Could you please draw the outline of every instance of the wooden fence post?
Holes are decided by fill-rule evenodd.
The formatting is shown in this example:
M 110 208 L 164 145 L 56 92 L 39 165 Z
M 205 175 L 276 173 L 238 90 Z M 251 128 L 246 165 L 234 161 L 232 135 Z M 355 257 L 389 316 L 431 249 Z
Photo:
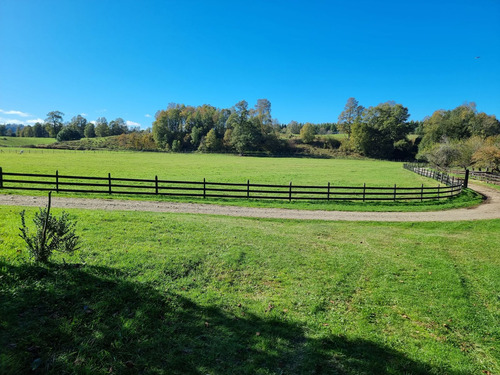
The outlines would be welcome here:
M 247 181 L 247 199 L 249 199 L 250 195 L 250 189 L 249 178 Z
M 111 175 L 112 174 L 108 173 L 108 190 L 109 194 L 112 194 L 112 188 Z
M 1 166 L 0 169 L 0 188 L 3 188 L 3 171 Z
M 423 194 L 424 186 L 422 183 L 421 188 L 421 202 L 423 202 Z
M 56 170 L 56 191 L 58 194 L 59 190 L 59 177 L 58 170 Z
M 292 198 L 292 182 L 290 182 L 289 187 L 289 202 L 291 202 Z
M 437 195 L 439 201 L 440 198 L 440 184 L 438 184 L 437 191 Z
M 158 183 L 158 177 L 159 176 L 155 175 L 155 194 L 157 195 L 159 194 Z
M 468 187 L 469 175 L 469 169 L 466 169 L 465 174 L 465 176 L 463 184 L 463 188 L 467 188 Z M 1 167 L 0 169 L 0 188 L 1 186 Z
M 365 202 L 366 185 L 366 183 L 364 183 L 363 188 L 363 202 Z
M 327 201 L 329 201 L 330 197 L 330 182 L 328 182 L 327 191 Z M 1 168 L 0 171 L 1 173 Z
M 205 200 L 206 196 L 206 180 L 204 177 L 203 182 L 203 197 Z

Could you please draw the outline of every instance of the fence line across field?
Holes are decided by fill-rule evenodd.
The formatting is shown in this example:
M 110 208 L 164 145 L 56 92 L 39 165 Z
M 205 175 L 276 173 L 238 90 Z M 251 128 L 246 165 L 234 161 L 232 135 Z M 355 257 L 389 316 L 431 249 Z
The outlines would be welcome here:
M 471 178 L 481 181 L 498 185 L 500 185 L 500 174 L 487 171 L 478 171 L 473 169 L 469 171 L 469 173 Z M 464 175 L 466 172 L 463 170 L 453 170 L 453 169 L 449 172 L 458 175 Z
M 384 187 L 358 186 L 339 186 L 329 183 L 322 185 L 294 185 L 291 181 L 288 185 L 268 184 L 253 184 L 248 179 L 246 183 L 229 183 L 204 181 L 180 181 L 161 179 L 156 176 L 151 179 L 125 178 L 112 177 L 110 173 L 105 177 L 62 175 L 57 171 L 53 174 L 6 172 L 0 166 L 0 189 L 68 192 L 79 193 L 155 195 L 187 197 L 212 198 L 259 199 L 288 200 L 359 201 L 420 201 L 453 197 L 461 193 L 462 189 L 461 183 L 432 187 L 401 187 L 396 186 Z

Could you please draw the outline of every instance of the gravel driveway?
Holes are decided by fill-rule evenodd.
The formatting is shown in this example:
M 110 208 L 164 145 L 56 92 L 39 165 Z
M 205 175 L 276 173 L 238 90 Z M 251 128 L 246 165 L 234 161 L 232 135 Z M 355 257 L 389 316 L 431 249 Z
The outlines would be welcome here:
M 500 191 L 479 185 L 470 184 L 468 186 L 486 197 L 483 203 L 475 207 L 442 211 L 420 212 L 362 212 L 306 210 L 271 208 L 260 208 L 229 206 L 223 206 L 211 204 L 201 204 L 170 202 L 138 201 L 109 199 L 66 198 L 52 196 L 52 207 L 101 210 L 143 211 L 220 215 L 241 217 L 312 220 L 335 221 L 373 221 L 406 222 L 451 221 L 494 219 L 500 218 Z M 46 205 L 47 197 L 42 197 L 11 195 L 0 195 L 0 205 L 19 206 L 30 206 L 42 207 Z

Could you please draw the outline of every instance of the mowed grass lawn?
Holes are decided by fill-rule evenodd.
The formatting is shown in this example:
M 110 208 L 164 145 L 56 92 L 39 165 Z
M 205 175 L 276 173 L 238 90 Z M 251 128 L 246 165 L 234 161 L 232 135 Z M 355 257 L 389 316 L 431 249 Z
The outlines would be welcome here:
M 82 238 L 82 249 L 73 256 L 56 256 L 48 267 L 26 263 L 26 252 L 18 233 L 20 207 L 0 207 L 0 372 L 7 374 L 29 373 L 32 368 L 41 373 L 136 374 L 500 374 L 500 220 L 452 223 L 369 223 L 265 220 L 176 214 L 66 210 L 78 220 L 77 232 Z M 31 218 L 35 209 L 27 209 Z
M 362 187 L 365 182 L 368 187 L 392 187 L 396 185 L 402 187 L 437 186 L 438 182 L 418 175 L 404 169 L 401 163 L 373 160 L 249 157 L 214 154 L 195 154 L 90 151 L 26 150 L 22 154 L 11 152 L 0 153 L 0 165 L 4 172 L 14 172 L 54 174 L 57 169 L 61 175 L 73 175 L 105 177 L 110 173 L 112 177 L 154 179 L 154 175 L 164 180 L 196 181 L 223 182 L 246 183 L 248 179 L 252 184 L 274 184 L 287 185 L 291 182 L 295 185 L 318 185 L 326 187 L 329 181 L 333 186 L 355 186 Z M 364 203 L 322 202 L 316 203 L 295 201 L 291 203 L 261 201 L 184 198 L 158 197 L 141 199 L 163 199 L 258 206 L 339 210 L 424 210 L 441 209 L 478 204 L 482 198 L 469 195 L 450 202 L 446 200 L 438 202 L 420 202 L 410 205 L 403 203 Z M 121 195 L 112 195 L 116 198 L 128 198 Z M 133 195 L 133 200 L 142 198 Z M 35 194 L 30 191 L 23 194 Z

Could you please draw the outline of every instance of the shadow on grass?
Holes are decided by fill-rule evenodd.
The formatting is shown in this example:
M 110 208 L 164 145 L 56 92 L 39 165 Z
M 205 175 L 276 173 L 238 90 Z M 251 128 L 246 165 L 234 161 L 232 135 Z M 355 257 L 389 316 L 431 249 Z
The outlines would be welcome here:
M 162 292 L 150 285 L 130 282 L 120 271 L 104 267 L 65 265 L 36 266 L 27 264 L 15 266 L 0 262 L 0 361 L 2 374 L 40 373 L 67 374 L 105 374 L 109 373 L 166 374 L 403 374 L 453 373 L 446 369 L 434 368 L 427 364 L 410 360 L 402 353 L 362 339 L 352 340 L 332 335 L 318 339 L 308 338 L 302 326 L 283 320 L 267 319 L 250 314 L 243 314 L 244 307 L 231 313 L 215 306 L 205 307 L 174 293 Z

